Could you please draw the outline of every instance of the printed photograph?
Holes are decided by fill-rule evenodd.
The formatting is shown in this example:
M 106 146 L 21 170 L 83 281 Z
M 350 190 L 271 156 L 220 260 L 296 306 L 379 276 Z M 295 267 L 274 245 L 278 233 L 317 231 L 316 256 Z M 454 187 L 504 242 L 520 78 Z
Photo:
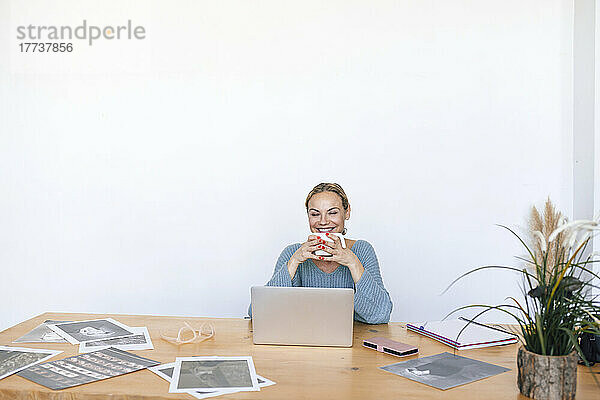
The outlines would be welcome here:
M 148 369 L 156 374 L 166 381 L 171 382 L 171 380 L 173 375 L 175 363 L 171 363 L 167 363 L 163 364 L 153 367 L 148 368 Z
M 380 368 L 384 370 L 427 385 L 443 390 L 448 389 L 472 382 L 508 371 L 509 369 L 492 364 L 451 354 L 446 352 L 436 355 L 410 360 L 389 365 Z
M 196 388 L 200 387 L 205 388 L 242 387 L 252 386 L 252 381 L 246 361 L 225 361 L 215 360 L 213 361 L 190 361 L 182 362 L 178 387 L 183 389 Z
M 146 342 L 144 335 L 140 334 L 141 335 L 137 335 L 120 338 L 114 339 L 102 340 L 86 343 L 86 347 L 110 346 L 120 345 L 137 344 L 145 344 Z
M 170 390 L 172 392 L 181 392 L 193 390 L 216 390 L 227 389 L 250 390 L 258 390 L 259 388 L 255 370 L 251 357 L 221 357 L 217 358 L 199 357 L 185 357 L 177 359 Z
M 19 376 L 38 384 L 54 390 L 59 390 L 70 387 L 77 386 L 99 380 L 84 374 L 76 373 L 60 367 L 53 363 L 46 363 L 28 368 L 18 373 Z
M 132 336 L 134 334 L 129 327 L 109 318 L 110 319 L 103 319 L 84 321 L 79 321 L 56 324 L 47 324 L 53 331 L 66 338 L 71 343 L 76 344 L 103 339 L 120 338 L 126 336 Z
M 132 327 L 131 330 L 135 334 L 132 336 L 128 336 L 120 338 L 110 339 L 105 339 L 81 343 L 79 351 L 81 353 L 85 353 L 104 348 L 113 347 L 123 350 L 150 350 L 154 349 L 149 333 L 146 327 Z
M 65 322 L 71 322 L 69 321 L 61 321 L 47 320 L 26 334 L 19 338 L 13 341 L 13 343 L 68 343 L 66 340 L 48 327 L 48 324 L 60 323 Z
M 4 378 L 31 366 L 46 360 L 63 351 L 31 349 L 17 348 L 12 348 L 4 346 L 0 346 L 0 379 Z
M 158 365 L 158 362 L 116 349 L 111 349 L 96 350 L 96 352 L 69 357 L 64 359 L 46 363 L 19 372 L 18 375 L 29 380 L 54 390 L 59 390 L 83 384 L 97 381 L 135 371 L 152 366 Z M 122 362 L 136 365 L 138 368 L 122 368 Z M 107 358 L 114 362 L 106 362 Z M 137 363 L 132 363 L 133 359 Z M 67 381 L 63 378 L 69 378 Z
M 258 383 L 260 388 L 270 386 L 275 384 L 275 382 L 263 377 L 259 375 L 257 375 L 257 377 Z
M 226 389 L 224 390 L 203 390 L 195 391 L 191 390 L 186 392 L 198 399 L 203 399 L 211 397 L 222 396 L 220 395 L 235 393 L 241 391 L 236 389 Z M 168 382 L 171 382 L 174 371 L 175 363 L 167 363 L 153 367 L 147 368 L 151 371 Z M 273 385 L 276 383 L 259 375 L 256 375 L 258 382 L 260 388 Z
M 174 372 L 174 363 L 168 363 L 170 364 L 165 364 L 154 367 L 147 368 L 170 383 Z M 196 391 L 190 390 L 192 391 L 186 392 L 199 399 L 205 399 L 203 398 L 213 397 L 236 392 L 236 390 L 222 390 L 218 391 L 212 390 Z

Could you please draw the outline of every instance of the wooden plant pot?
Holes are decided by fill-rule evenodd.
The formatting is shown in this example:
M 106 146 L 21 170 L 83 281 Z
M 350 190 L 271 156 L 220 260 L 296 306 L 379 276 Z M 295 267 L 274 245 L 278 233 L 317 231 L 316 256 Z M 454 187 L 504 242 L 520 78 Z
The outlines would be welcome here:
M 518 386 L 521 393 L 528 397 L 539 400 L 570 400 L 575 399 L 577 376 L 577 364 L 578 358 L 576 352 L 566 356 L 546 356 L 533 353 L 528 351 L 522 346 L 518 350 L 517 362 L 518 372 Z

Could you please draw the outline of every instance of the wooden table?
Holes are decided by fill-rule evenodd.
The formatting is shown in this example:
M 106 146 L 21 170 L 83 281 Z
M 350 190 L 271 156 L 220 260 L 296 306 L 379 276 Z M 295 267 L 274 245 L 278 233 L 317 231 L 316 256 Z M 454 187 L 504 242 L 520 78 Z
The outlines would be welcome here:
M 353 348 L 341 348 L 253 345 L 251 321 L 242 319 L 231 319 L 116 315 L 46 313 L 0 332 L 0 345 L 64 350 L 55 360 L 78 354 L 78 346 L 67 344 L 12 344 L 11 342 L 34 328 L 47 319 L 60 320 L 80 320 L 110 317 L 130 326 L 147 326 L 156 350 L 132 351 L 138 355 L 165 363 L 174 361 L 177 356 L 252 356 L 258 374 L 275 381 L 276 385 L 264 388 L 259 392 L 243 392 L 217 397 L 224 399 L 396 399 L 414 398 L 435 399 L 528 399 L 519 394 L 516 383 L 516 345 L 459 351 L 460 355 L 510 368 L 511 371 L 446 391 L 438 390 L 376 368 L 403 360 L 362 347 L 361 340 L 366 337 L 383 336 L 419 346 L 421 357 L 453 350 L 448 347 L 425 337 L 407 331 L 401 323 L 392 323 L 385 325 L 370 325 L 355 323 Z M 146 370 L 60 391 L 53 391 L 15 375 L 0 380 L 0 399 L 70 400 L 81 399 L 193 399 L 188 394 L 168 394 L 168 383 L 150 371 Z M 215 337 L 202 343 L 175 346 L 160 339 L 160 331 L 176 333 L 185 320 L 198 327 L 205 320 L 211 321 L 216 329 Z M 591 373 L 596 374 L 600 380 L 600 366 L 595 366 L 592 371 L 580 365 L 578 372 L 577 399 L 600 399 L 600 388 L 595 385 Z

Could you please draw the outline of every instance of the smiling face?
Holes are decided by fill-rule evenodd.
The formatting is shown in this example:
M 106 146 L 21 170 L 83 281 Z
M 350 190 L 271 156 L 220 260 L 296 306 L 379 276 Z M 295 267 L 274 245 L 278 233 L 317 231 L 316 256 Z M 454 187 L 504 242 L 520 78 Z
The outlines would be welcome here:
M 344 211 L 341 197 L 335 193 L 326 191 L 319 193 L 313 195 L 308 202 L 308 219 L 311 232 L 332 232 L 341 233 L 344 229 L 345 220 L 349 219 L 350 215 L 350 206 Z

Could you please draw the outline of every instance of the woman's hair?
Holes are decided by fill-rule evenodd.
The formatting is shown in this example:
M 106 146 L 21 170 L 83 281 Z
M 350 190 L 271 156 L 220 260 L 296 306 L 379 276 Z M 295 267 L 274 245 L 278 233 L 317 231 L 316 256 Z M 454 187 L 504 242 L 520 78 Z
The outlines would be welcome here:
M 314 187 L 308 194 L 305 202 L 305 206 L 308 211 L 308 204 L 310 199 L 316 194 L 324 192 L 332 192 L 337 194 L 341 199 L 344 210 L 348 210 L 349 204 L 348 198 L 342 187 L 336 183 L 320 183 Z

